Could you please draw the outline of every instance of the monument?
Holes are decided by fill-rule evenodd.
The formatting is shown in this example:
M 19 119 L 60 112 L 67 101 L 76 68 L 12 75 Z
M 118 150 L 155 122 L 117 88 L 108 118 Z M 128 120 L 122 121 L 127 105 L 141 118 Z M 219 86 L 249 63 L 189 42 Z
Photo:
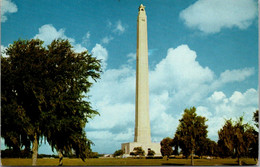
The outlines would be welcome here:
M 161 155 L 160 150 L 160 143 L 152 143 L 151 140 L 150 122 L 149 115 L 149 82 L 148 59 L 148 53 L 147 30 L 147 18 L 145 10 L 145 6 L 141 4 L 139 7 L 137 22 L 137 41 L 136 64 L 136 90 L 135 113 L 135 131 L 134 142 L 128 143 L 122 143 L 122 149 L 126 155 L 131 153 L 135 147 L 142 147 L 146 154 L 148 153 L 148 149 L 155 151 L 156 155 Z

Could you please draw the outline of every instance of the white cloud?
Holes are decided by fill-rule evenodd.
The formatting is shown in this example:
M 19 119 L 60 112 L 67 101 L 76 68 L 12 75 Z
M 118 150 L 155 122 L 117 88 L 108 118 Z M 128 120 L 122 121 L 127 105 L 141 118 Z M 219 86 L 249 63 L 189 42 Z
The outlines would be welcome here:
M 253 73 L 254 75 L 254 68 L 245 68 L 243 69 L 230 70 L 232 71 L 228 70 L 224 71 L 226 72 L 221 73 L 220 77 L 220 81 L 223 83 L 238 81 L 238 82 L 241 81 L 246 80 L 244 79 L 252 75 Z
M 111 36 L 108 36 L 104 37 L 101 41 L 102 43 L 107 44 L 112 40 L 115 39 Z
M 97 59 L 101 59 L 103 70 L 105 70 L 107 65 L 106 61 L 107 61 L 108 56 L 108 52 L 107 51 L 102 45 L 98 44 L 96 44 L 94 48 L 93 48 L 91 52 L 93 55 L 93 56 L 99 58 Z
M 73 50 L 78 53 L 82 52 L 87 50 L 85 47 L 80 44 L 78 44 L 72 43 L 73 46 Z
M 257 7 L 257 1 L 253 0 L 199 0 L 179 13 L 182 20 L 183 19 L 186 25 L 191 28 L 196 28 L 203 32 L 208 33 L 215 33 L 220 32 L 222 28 L 229 28 L 236 27 L 243 30 L 247 28 L 251 25 L 253 20 L 257 17 L 258 8 Z
M 202 116 L 206 116 L 208 120 L 207 123 L 208 125 L 209 137 L 216 139 L 218 138 L 217 131 L 224 125 L 225 119 L 229 119 L 232 118 L 232 120 L 236 120 L 239 116 L 244 116 L 245 123 L 246 122 L 252 123 L 253 111 L 254 113 L 258 106 L 258 91 L 254 89 L 250 88 L 243 93 L 238 91 L 233 92 L 233 93 L 230 97 L 226 97 L 226 96 L 223 92 L 219 92 L 215 91 L 208 99 L 207 103 L 203 106 L 200 106 L 197 108 L 199 112 Z M 208 111 L 210 111 L 210 115 L 207 115 Z M 203 107 L 203 111 L 199 111 L 202 109 Z
M 155 92 L 159 92 L 162 90 L 167 90 L 173 96 L 176 103 L 181 102 L 183 98 L 187 99 L 184 103 L 191 105 L 195 103 L 199 99 L 206 94 L 207 89 L 209 85 L 208 83 L 212 82 L 214 77 L 214 73 L 207 67 L 202 67 L 196 59 L 197 56 L 195 52 L 189 49 L 188 45 L 181 45 L 174 49 L 172 48 L 168 49 L 167 56 L 160 62 L 156 66 L 154 70 L 150 72 L 151 91 Z
M 255 69 L 253 68 L 245 68 L 241 69 L 227 70 L 221 73 L 219 78 L 213 82 L 211 88 L 213 89 L 217 89 L 215 88 L 222 87 L 220 86 L 228 83 L 239 82 L 243 81 L 247 78 L 251 76 L 255 73 Z
M 128 60 L 126 61 L 129 63 L 131 63 L 136 60 L 136 53 L 129 53 L 127 56 Z
M 90 42 L 90 37 L 91 35 L 89 31 L 83 36 L 82 40 L 82 44 L 87 45 L 88 46 Z
M 111 132 L 107 130 L 95 131 L 88 132 L 88 136 L 92 138 L 93 139 L 99 140 L 103 140 L 104 144 L 104 146 L 107 141 L 103 139 L 105 138 L 107 139 L 112 138 L 116 141 L 117 141 L 121 142 L 126 140 L 133 136 L 134 134 L 133 129 L 129 128 L 128 130 L 127 128 L 125 132 L 121 132 L 116 134 L 114 134 Z
M 34 36 L 35 40 L 37 38 L 44 41 L 46 46 L 47 45 L 48 45 L 55 39 L 61 38 L 62 39 L 67 39 L 72 43 L 73 43 L 76 41 L 72 38 L 70 38 L 65 35 L 65 30 L 63 29 L 61 29 L 57 31 L 55 27 L 51 24 L 46 24 L 42 26 L 39 29 L 39 33 Z
M 178 125 L 177 122 L 180 117 L 173 116 L 174 111 L 177 112 L 173 108 L 172 112 L 169 112 L 171 99 L 170 98 L 169 93 L 165 90 L 163 90 L 163 91 L 157 94 L 151 94 L 150 97 L 150 118 L 151 126 L 152 140 L 155 142 L 159 142 L 165 137 L 170 136 L 168 137 L 173 137 L 173 135 Z
M 126 25 L 123 25 L 121 21 L 122 20 L 118 20 L 115 24 L 112 24 L 112 22 L 108 20 L 107 23 L 107 27 L 115 34 L 120 35 L 124 33 L 126 28 Z M 101 43 L 105 44 L 109 44 L 114 38 L 112 35 L 109 35 L 105 36 L 105 37 L 101 39 Z
M 7 17 L 6 14 L 10 13 L 14 13 L 18 11 L 18 9 L 16 5 L 17 4 L 15 4 L 10 0 L 2 0 L 2 2 L 0 2 L 1 4 L 1 22 L 3 22 L 7 21 Z
M 208 112 L 208 108 L 203 106 L 198 106 L 196 110 L 197 115 L 202 116 L 208 118 L 212 116 L 212 114 L 209 110 Z
M 246 121 L 250 119 L 257 106 L 257 100 L 258 98 L 256 89 L 249 89 L 243 93 L 234 92 L 229 98 L 223 91 L 214 91 L 221 88 L 228 83 L 242 82 L 253 75 L 252 69 L 248 68 L 232 70 L 226 70 L 218 76 L 208 67 L 204 67 L 196 60 L 197 54 L 186 45 L 180 45 L 178 48 L 169 48 L 166 57 L 159 62 L 149 73 L 150 95 L 150 116 L 152 141 L 159 142 L 165 137 L 173 137 L 184 109 L 194 106 L 197 108 L 197 114 L 204 116 L 208 119 L 209 131 L 208 136 L 213 139 L 217 139 L 217 132 L 225 122 L 224 118 L 234 118 L 242 115 L 245 111 L 247 115 Z M 100 81 L 94 84 L 90 91 L 92 106 L 100 112 L 100 116 L 95 117 L 88 125 L 87 130 L 92 133 L 93 141 L 97 143 L 93 150 L 101 151 L 105 149 L 114 151 L 121 147 L 121 143 L 128 142 L 132 142 L 134 138 L 135 98 L 135 69 L 131 66 L 127 65 L 123 65 L 119 68 L 115 69 L 105 69 Z M 127 63 L 134 61 L 135 53 L 129 53 Z M 108 145 L 104 141 L 95 138 L 96 135 L 104 136 L 109 143 Z M 106 145 L 105 148 L 97 145 Z M 97 46 L 100 50 L 104 47 Z M 105 135 L 100 131 L 106 131 Z M 231 79 L 226 79 L 231 75 Z
M 39 28 L 39 33 L 34 36 L 34 39 L 36 39 L 36 38 L 41 40 L 44 41 L 44 45 L 48 45 L 51 44 L 52 41 L 56 39 L 68 39 L 71 44 L 76 52 L 80 52 L 88 50 L 85 47 L 80 44 L 75 42 L 75 39 L 68 37 L 65 34 L 65 29 L 62 28 L 58 30 L 51 24 L 45 24 Z M 90 33 L 88 33 L 87 32 L 86 37 L 90 37 Z
M 124 27 L 122 24 L 120 19 L 116 24 L 114 30 L 113 31 L 119 34 L 120 34 L 124 33 L 125 29 L 125 25 Z
M 5 52 L 5 50 L 8 48 L 2 45 L 1 46 L 1 55 L 4 57 L 8 57 Z
M 258 92 L 254 89 L 250 88 L 252 89 L 248 89 L 243 95 L 241 92 L 235 91 L 231 97 L 230 98 L 231 103 L 232 103 L 238 106 L 242 106 L 253 105 L 258 103 L 257 96 L 258 98 Z
M 207 99 L 212 103 L 217 103 L 221 101 L 227 102 L 226 97 L 226 96 L 223 92 L 219 91 L 221 92 L 216 91 Z M 226 100 L 223 100 L 224 99 Z

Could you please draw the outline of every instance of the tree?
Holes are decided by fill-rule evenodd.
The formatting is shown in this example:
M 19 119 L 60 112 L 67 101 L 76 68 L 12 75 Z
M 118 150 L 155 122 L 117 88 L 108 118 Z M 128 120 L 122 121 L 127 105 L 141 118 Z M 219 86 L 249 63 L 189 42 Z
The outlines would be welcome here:
M 170 155 L 173 153 L 172 144 L 172 139 L 168 137 L 167 137 L 165 138 L 160 142 L 161 148 L 161 152 L 162 156 L 166 156 L 168 161 Z
M 130 152 L 131 157 L 132 156 L 136 156 L 137 155 L 133 152 Z
M 141 148 L 143 147 L 135 147 L 133 150 L 133 151 L 137 157 L 137 155 L 141 156 L 144 156 L 145 155 L 145 151 Z
M 240 117 L 236 122 L 232 122 L 232 119 L 226 121 L 223 127 L 219 131 L 218 133 L 219 137 L 219 141 L 221 141 L 227 149 L 228 148 L 238 159 L 238 165 L 242 165 L 241 159 L 239 159 L 243 156 L 247 155 L 249 152 L 249 147 L 252 143 L 254 140 L 253 131 L 253 127 L 252 127 L 248 124 L 243 124 L 243 117 Z
M 95 80 L 99 78 L 100 68 L 100 62 L 85 51 L 79 54 L 74 53 L 71 46 L 68 41 L 55 40 L 48 47 L 50 56 L 52 54 L 50 75 L 58 79 L 49 81 L 48 84 L 51 85 L 47 95 L 50 108 L 56 111 L 56 117 L 49 115 L 48 120 L 50 122 L 54 122 L 58 120 L 57 124 L 49 124 L 48 131 L 46 131 L 47 140 L 53 148 L 59 151 L 62 159 L 62 154 L 70 154 L 74 151 L 77 156 L 84 160 L 91 151 L 89 146 L 93 143 L 86 138 L 84 128 L 88 118 L 92 118 L 97 112 L 91 108 L 90 103 L 83 98 L 87 97 L 83 93 L 88 92 L 90 87 L 93 84 L 88 80 L 91 78 Z
M 256 110 L 256 112 L 254 112 L 253 119 L 254 123 L 255 121 L 255 125 L 258 129 L 259 127 L 259 110 Z
M 155 155 L 155 151 L 150 149 L 148 149 L 147 157 L 148 156 L 153 157 Z
M 3 123 L 2 136 L 5 140 L 5 144 L 9 147 L 16 148 L 20 148 L 23 146 L 29 147 L 32 142 L 33 160 L 33 165 L 36 165 L 38 145 L 41 138 L 48 141 L 52 148 L 61 153 L 74 153 L 84 160 L 90 149 L 90 145 L 92 142 L 87 139 L 84 129 L 88 119 L 99 113 L 91 108 L 90 103 L 86 101 L 86 94 L 93 82 L 100 77 L 100 61 L 90 55 L 87 51 L 80 53 L 75 53 L 72 48 L 68 40 L 54 40 L 48 47 L 43 47 L 43 41 L 33 39 L 31 40 L 19 40 L 15 42 L 7 48 L 6 53 L 9 57 L 0 57 L 3 63 L 1 67 L 2 73 L 3 90 L 1 99 L 2 103 L 2 117 Z M 14 121 L 8 121 L 14 118 Z
M 207 125 L 205 125 L 206 119 L 205 117 L 197 116 L 195 107 L 193 107 L 189 109 L 185 109 L 184 112 L 182 119 L 179 120 L 179 124 L 176 131 L 173 141 L 173 146 L 178 147 L 180 147 L 184 155 L 187 157 L 191 154 L 191 165 L 194 165 L 193 157 L 195 152 L 202 146 L 203 141 L 205 141 L 207 137 Z
M 211 140 L 208 138 L 203 138 L 202 140 L 197 143 L 199 143 L 196 148 L 195 154 L 201 157 L 204 155 L 212 156 L 216 156 L 217 154 L 217 144 L 216 142 Z
M 124 154 L 123 150 L 119 149 L 121 150 L 116 150 L 113 155 L 113 157 L 115 157 L 120 156 Z
M 255 121 L 255 125 L 257 129 L 258 130 L 253 129 L 253 137 L 254 139 L 250 146 L 249 150 L 249 154 L 251 158 L 252 156 L 255 160 L 258 159 L 258 153 L 259 147 L 258 143 L 259 139 L 259 131 L 258 133 L 259 127 L 259 110 L 256 110 L 256 112 L 254 112 L 253 119 L 254 123 Z

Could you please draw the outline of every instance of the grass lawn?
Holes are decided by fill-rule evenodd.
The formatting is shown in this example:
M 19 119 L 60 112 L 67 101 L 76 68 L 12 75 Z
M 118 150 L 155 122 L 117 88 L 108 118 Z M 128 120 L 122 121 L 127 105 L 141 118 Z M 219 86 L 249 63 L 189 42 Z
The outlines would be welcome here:
M 168 161 L 164 159 L 135 159 L 127 158 L 123 159 L 119 158 L 118 159 L 114 158 L 104 158 L 92 159 L 88 159 L 84 162 L 80 159 L 72 159 L 64 158 L 63 163 L 64 166 L 68 165 L 69 166 L 100 166 L 98 165 L 105 166 L 135 166 L 133 165 L 139 166 L 143 165 L 150 166 L 154 166 L 169 165 L 173 166 L 175 165 L 180 166 L 184 165 L 186 166 L 190 166 L 190 159 L 169 159 Z M 231 166 L 237 165 L 237 159 L 214 159 L 210 160 L 206 159 L 195 159 L 195 166 L 203 165 L 207 166 L 216 165 L 225 165 L 223 166 L 233 165 Z M 9 158 L 3 158 L 1 159 L 3 167 L 4 166 L 30 166 L 32 162 L 32 160 L 31 159 Z M 37 161 L 37 165 L 46 166 L 57 166 L 59 161 L 58 159 L 40 158 Z M 242 159 L 245 165 L 256 165 L 256 161 L 253 160 L 255 159 Z

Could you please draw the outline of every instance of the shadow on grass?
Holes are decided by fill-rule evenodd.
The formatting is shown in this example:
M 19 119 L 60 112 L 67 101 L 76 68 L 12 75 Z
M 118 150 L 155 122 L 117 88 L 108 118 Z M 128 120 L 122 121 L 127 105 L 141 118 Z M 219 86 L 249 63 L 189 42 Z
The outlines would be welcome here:
M 229 163 L 223 163 L 222 166 L 240 166 L 237 164 L 231 163 L 233 164 Z M 257 164 L 252 164 L 242 163 L 242 166 L 253 166 Z

